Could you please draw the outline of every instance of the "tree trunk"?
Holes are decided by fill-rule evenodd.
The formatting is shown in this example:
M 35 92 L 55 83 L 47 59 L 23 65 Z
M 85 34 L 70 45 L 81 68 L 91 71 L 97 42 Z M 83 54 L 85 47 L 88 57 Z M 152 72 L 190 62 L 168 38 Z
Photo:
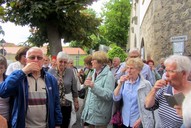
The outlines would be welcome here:
M 47 26 L 47 34 L 49 42 L 50 52 L 51 56 L 56 56 L 58 52 L 62 51 L 61 38 L 56 24 L 52 23 L 48 23 Z

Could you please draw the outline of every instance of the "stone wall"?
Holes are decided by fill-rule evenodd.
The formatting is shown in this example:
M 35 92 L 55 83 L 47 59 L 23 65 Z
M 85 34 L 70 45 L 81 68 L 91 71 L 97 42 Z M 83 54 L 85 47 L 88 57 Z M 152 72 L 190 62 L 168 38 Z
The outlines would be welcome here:
M 146 56 L 150 54 L 151 58 L 158 63 L 161 57 L 166 57 L 172 54 L 173 52 L 172 46 L 172 42 L 170 42 L 170 38 L 176 36 L 180 36 L 185 35 L 189 38 L 188 39 L 185 43 L 185 47 L 184 54 L 185 55 L 191 56 L 191 0 L 152 0 L 145 16 L 141 25 L 140 32 L 140 40 L 144 40 L 145 53 L 145 57 Z

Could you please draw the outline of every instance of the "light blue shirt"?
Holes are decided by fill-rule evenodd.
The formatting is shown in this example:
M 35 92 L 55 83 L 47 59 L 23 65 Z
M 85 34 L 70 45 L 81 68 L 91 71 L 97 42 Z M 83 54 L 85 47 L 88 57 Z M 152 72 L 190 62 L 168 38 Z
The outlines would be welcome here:
M 139 114 L 138 102 L 137 97 L 137 93 L 140 82 L 140 78 L 138 76 L 138 79 L 134 82 L 136 83 L 131 84 L 130 81 L 125 81 L 125 82 L 121 88 L 120 90 L 120 94 L 118 96 L 114 96 L 113 94 L 113 99 L 114 101 L 118 101 L 122 98 L 123 98 L 123 102 L 122 113 L 123 124 L 128 127 L 128 126 L 133 127 L 133 126 L 137 119 L 138 120 L 140 115 Z
M 155 83 L 154 80 L 152 76 L 152 72 L 150 68 L 147 64 L 144 64 L 144 65 L 141 71 L 141 75 L 147 80 L 151 83 L 152 87 Z
M 151 71 L 149 66 L 148 65 L 144 63 L 144 65 L 142 69 L 140 74 L 147 80 L 151 83 L 152 87 L 155 83 L 155 82 L 152 76 L 152 71 Z M 121 67 L 119 69 L 116 74 L 116 79 L 119 80 L 121 76 L 127 74 L 127 72 L 123 73 L 121 71 L 124 67 L 125 69 L 126 63 L 127 62 L 123 62 L 122 64 L 121 62 Z

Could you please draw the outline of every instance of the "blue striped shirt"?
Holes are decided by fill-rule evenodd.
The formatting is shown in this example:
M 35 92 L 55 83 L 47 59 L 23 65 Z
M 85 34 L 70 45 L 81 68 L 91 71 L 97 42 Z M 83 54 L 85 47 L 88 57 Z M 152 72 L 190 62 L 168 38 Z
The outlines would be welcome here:
M 161 127 L 164 128 L 180 128 L 183 123 L 183 122 L 182 118 L 178 116 L 175 109 L 169 106 L 163 94 L 166 93 L 170 93 L 167 91 L 168 87 L 169 86 L 162 88 L 157 91 L 155 98 L 155 105 L 151 108 L 149 110 L 157 109 L 158 107 L 159 114 L 161 121 Z

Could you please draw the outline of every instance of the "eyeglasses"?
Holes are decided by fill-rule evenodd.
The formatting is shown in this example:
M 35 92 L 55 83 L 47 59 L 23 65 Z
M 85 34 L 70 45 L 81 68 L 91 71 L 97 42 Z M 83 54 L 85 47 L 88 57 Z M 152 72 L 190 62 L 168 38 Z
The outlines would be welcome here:
M 129 58 L 136 58 L 140 56 L 138 56 L 129 56 Z
M 129 70 L 133 70 L 137 68 L 132 67 L 128 67 L 127 65 L 126 69 Z
M 69 62 L 65 61 L 61 61 L 63 60 L 59 61 L 59 63 L 62 63 L 67 64 Z
M 175 73 L 179 71 L 176 70 L 164 70 L 168 73 Z
M 35 60 L 36 57 L 37 59 L 38 60 L 42 60 L 44 58 L 40 56 L 29 56 L 28 58 L 31 60 Z

